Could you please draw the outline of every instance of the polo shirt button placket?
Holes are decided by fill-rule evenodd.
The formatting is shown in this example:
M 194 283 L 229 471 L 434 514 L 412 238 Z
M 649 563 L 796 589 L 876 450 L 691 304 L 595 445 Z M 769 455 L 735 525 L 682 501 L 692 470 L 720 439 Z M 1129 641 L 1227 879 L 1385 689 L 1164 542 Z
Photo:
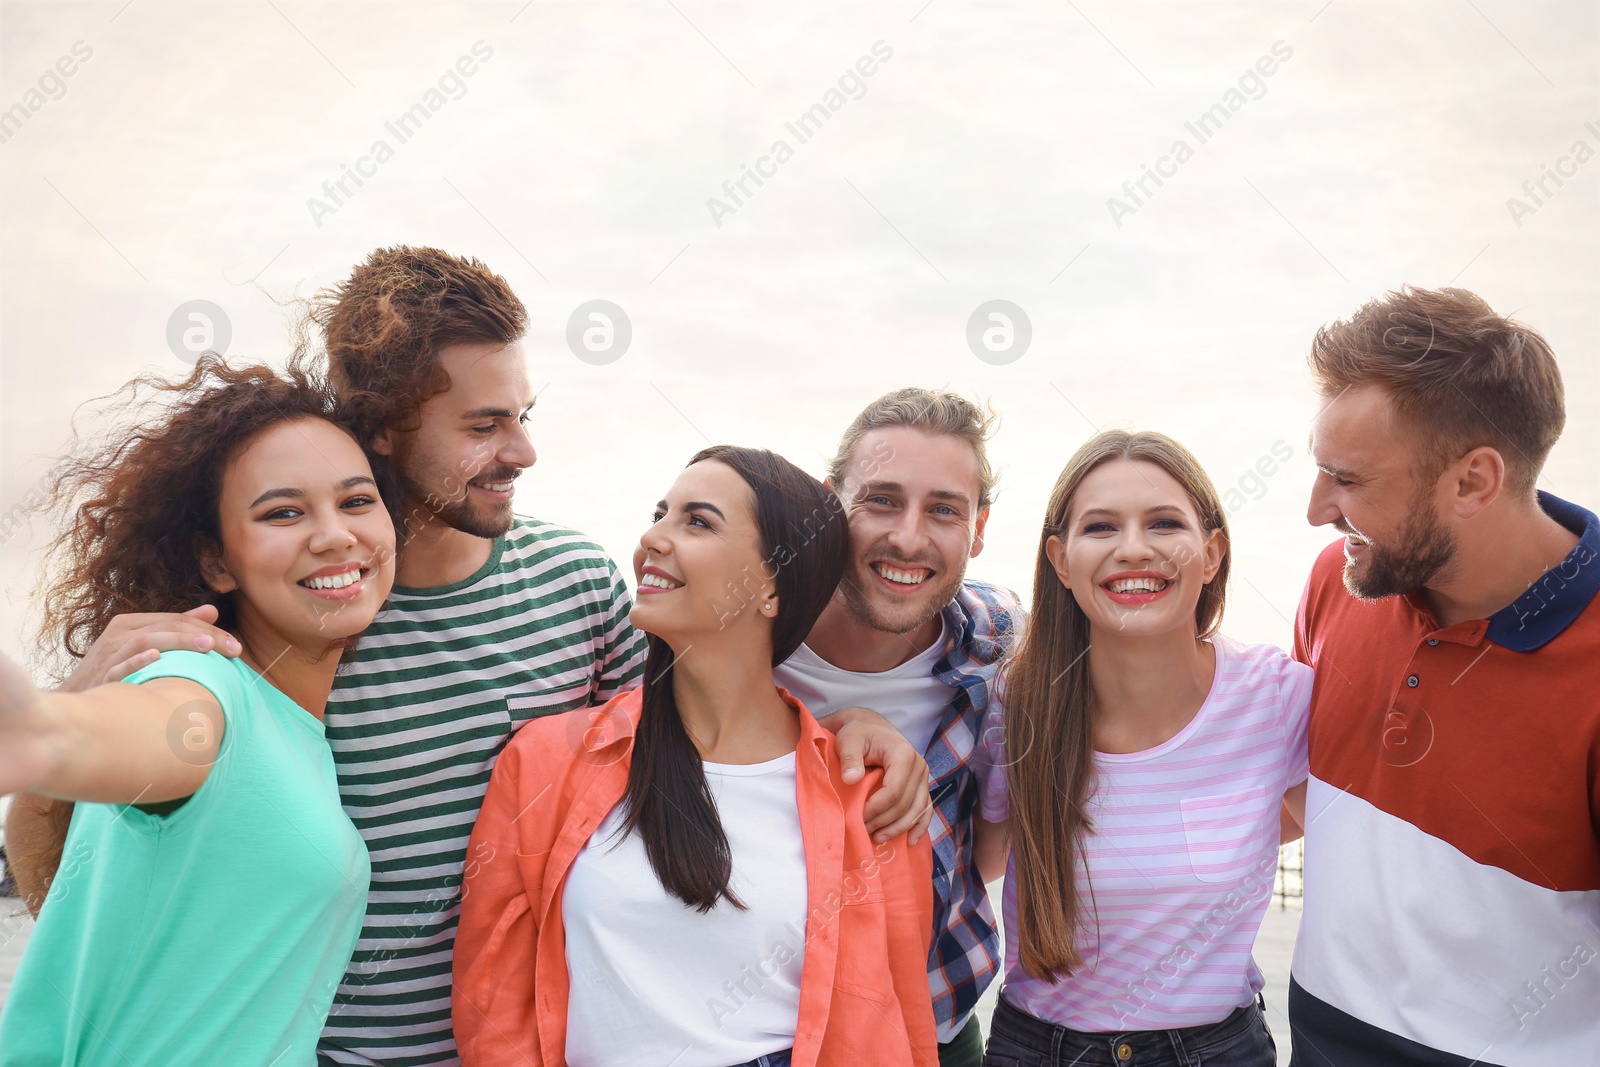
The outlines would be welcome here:
M 1433 724 L 1426 709 L 1419 700 L 1420 675 L 1424 661 L 1433 662 L 1423 647 L 1417 645 L 1412 661 L 1406 665 L 1403 686 L 1396 686 L 1391 694 L 1389 707 L 1378 727 L 1377 743 L 1378 755 L 1383 762 L 1397 768 L 1411 767 L 1425 757 L 1431 748 L 1434 735 Z M 1424 645 L 1437 646 L 1441 642 L 1436 638 L 1425 638 Z

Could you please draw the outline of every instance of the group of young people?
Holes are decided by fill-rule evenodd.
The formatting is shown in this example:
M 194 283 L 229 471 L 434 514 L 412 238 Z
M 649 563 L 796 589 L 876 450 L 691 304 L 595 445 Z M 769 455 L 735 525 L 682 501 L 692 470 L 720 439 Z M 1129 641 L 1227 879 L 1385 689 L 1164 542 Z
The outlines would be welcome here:
M 1220 633 L 1232 547 L 1218 491 L 1191 452 L 1159 432 L 1098 432 L 1066 462 L 1041 525 L 1032 606 L 965 573 L 982 548 L 996 481 L 985 451 L 993 417 L 959 395 L 910 387 L 873 400 L 846 430 L 822 482 L 770 451 L 721 445 L 698 452 L 642 513 L 632 598 L 611 559 L 576 531 L 512 514 L 514 480 L 534 462 L 522 303 L 486 266 L 432 248 L 383 248 L 312 302 L 320 344 L 276 370 L 205 357 L 181 383 L 144 378 L 129 387 L 133 416 L 65 462 L 51 506 L 69 519 L 50 549 L 42 641 L 77 664 L 50 692 L 0 658 L 0 792 L 17 792 L 5 830 L 16 878 L 38 920 L 0 1019 L 0 1067 L 70 1064 L 655 1065 L 733 1067 L 1260 1065 L 1277 1062 L 1250 948 L 1271 895 L 1279 843 L 1305 832 L 1305 908 L 1289 997 L 1295 1062 L 1312 1066 L 1600 1063 L 1600 528 L 1594 515 L 1535 486 L 1565 419 L 1560 374 L 1544 340 L 1465 291 L 1403 288 L 1316 332 L 1309 365 L 1321 400 L 1309 441 L 1318 470 L 1307 518 L 1343 534 L 1314 561 L 1289 652 Z M 986 1043 L 973 1008 L 1003 974 Z M 1003 875 L 1004 949 L 985 885 Z

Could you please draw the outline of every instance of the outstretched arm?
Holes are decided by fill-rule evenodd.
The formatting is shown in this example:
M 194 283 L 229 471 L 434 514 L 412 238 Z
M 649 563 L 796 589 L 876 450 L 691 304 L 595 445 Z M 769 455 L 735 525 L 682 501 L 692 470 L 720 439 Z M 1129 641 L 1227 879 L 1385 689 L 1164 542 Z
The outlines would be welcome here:
M 203 784 L 219 751 L 223 727 L 222 710 L 212 693 L 198 683 L 178 678 L 155 679 L 142 685 L 112 683 L 76 693 L 39 691 L 22 667 L 0 654 L 0 794 L 26 790 L 52 798 L 108 803 L 152 803 L 188 797 Z
M 182 613 L 128 613 L 114 617 L 58 691 L 79 692 L 122 679 L 137 670 L 155 662 L 163 651 L 216 651 L 231 658 L 239 655 L 243 648 L 234 636 L 216 627 L 217 611 L 215 605 L 203 605 Z M 26 906 L 36 916 L 58 868 L 72 813 L 73 803 L 33 793 L 16 795 L 8 811 L 4 827 L 8 864 Z

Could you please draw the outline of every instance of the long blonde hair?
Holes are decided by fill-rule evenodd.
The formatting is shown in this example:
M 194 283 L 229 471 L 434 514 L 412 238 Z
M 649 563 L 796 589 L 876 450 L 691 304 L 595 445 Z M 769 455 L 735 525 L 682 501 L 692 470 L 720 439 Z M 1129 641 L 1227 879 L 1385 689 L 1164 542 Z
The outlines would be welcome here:
M 1063 586 L 1045 549 L 1050 537 L 1066 538 L 1071 507 L 1078 489 L 1090 472 L 1113 460 L 1147 461 L 1161 467 L 1182 485 L 1198 512 L 1204 535 L 1221 530 L 1224 553 L 1214 578 L 1203 587 L 1194 613 L 1197 638 L 1215 634 L 1223 613 L 1229 557 L 1226 521 L 1215 486 L 1193 455 L 1178 442 L 1157 432 L 1102 431 L 1082 446 L 1066 464 L 1051 494 L 1037 555 L 1032 609 L 1026 631 L 1008 666 L 1004 718 L 1011 835 L 1015 865 L 1021 966 L 1031 975 L 1056 981 L 1084 963 L 1076 939 L 1082 923 L 1075 868 L 1084 836 L 1093 830 L 1086 808 L 1092 785 L 1094 753 L 1090 711 L 1092 693 L 1089 672 L 1090 624 L 1070 590 Z

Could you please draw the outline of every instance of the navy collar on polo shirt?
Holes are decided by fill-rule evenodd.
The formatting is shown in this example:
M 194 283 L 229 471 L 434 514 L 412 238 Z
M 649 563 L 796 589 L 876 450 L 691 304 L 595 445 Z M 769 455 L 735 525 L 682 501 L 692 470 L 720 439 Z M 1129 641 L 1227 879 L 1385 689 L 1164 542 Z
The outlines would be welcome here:
M 1542 510 L 1565 528 L 1579 535 L 1580 540 L 1563 561 L 1534 583 L 1516 600 L 1490 617 L 1486 635 L 1489 640 L 1513 651 L 1530 652 L 1542 647 L 1566 629 L 1589 605 L 1600 591 L 1600 521 L 1594 513 L 1541 490 L 1537 495 Z

